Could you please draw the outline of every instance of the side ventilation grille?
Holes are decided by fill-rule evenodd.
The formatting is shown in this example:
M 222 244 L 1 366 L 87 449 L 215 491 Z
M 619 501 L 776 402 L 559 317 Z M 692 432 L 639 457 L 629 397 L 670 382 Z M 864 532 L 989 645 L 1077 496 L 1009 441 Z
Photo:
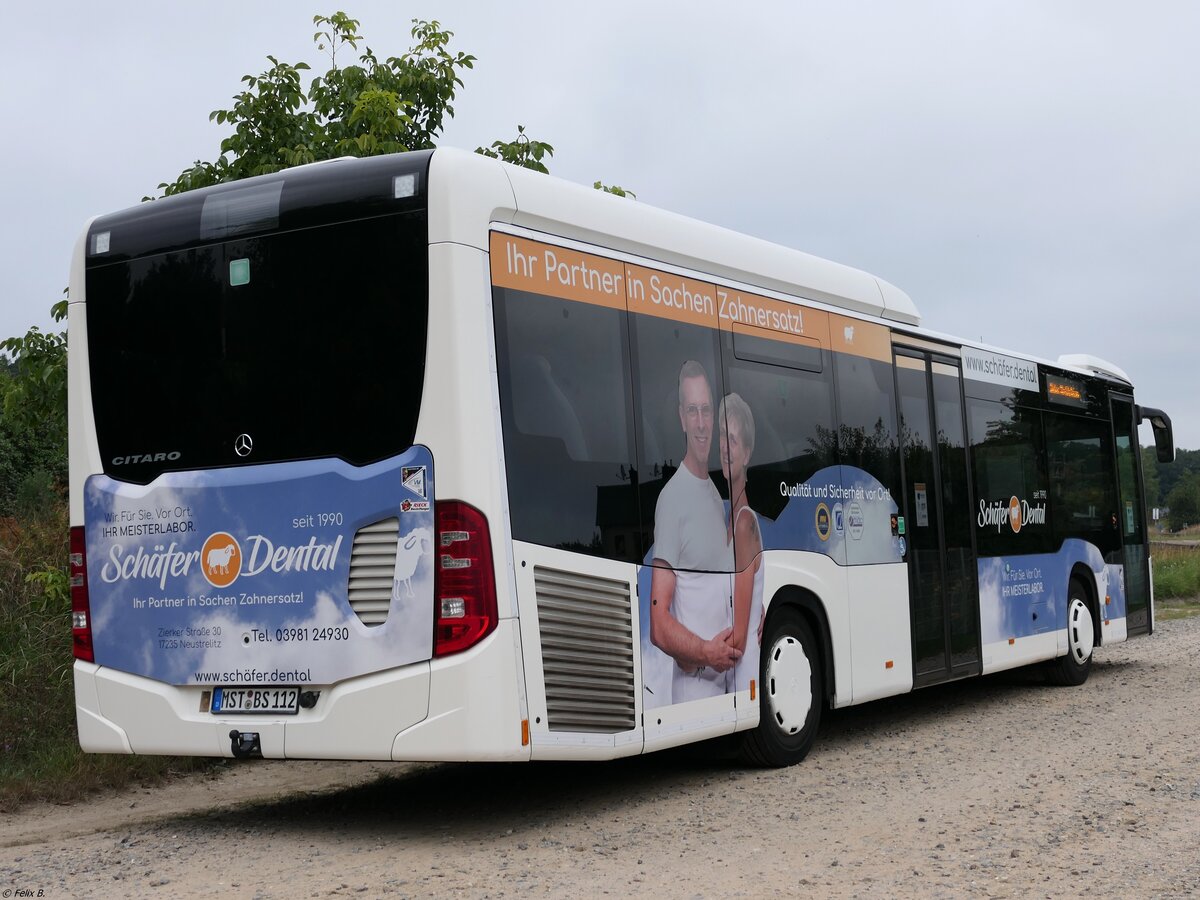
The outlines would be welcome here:
M 358 617 L 366 626 L 382 625 L 387 619 L 390 607 L 396 563 L 399 521 L 396 516 L 361 527 L 355 534 L 351 554 L 348 590 L 349 603 Z
M 634 652 L 632 636 L 632 613 L 628 583 L 535 566 L 534 576 L 547 704 L 549 731 L 617 733 L 635 728 Z

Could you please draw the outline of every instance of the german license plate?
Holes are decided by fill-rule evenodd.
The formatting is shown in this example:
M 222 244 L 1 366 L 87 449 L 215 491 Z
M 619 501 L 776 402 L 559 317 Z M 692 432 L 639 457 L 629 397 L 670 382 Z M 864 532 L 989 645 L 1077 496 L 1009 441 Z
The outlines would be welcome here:
M 299 705 L 299 689 L 295 687 L 254 688 L 250 687 L 229 687 L 214 689 L 210 712 L 224 714 L 297 714 Z

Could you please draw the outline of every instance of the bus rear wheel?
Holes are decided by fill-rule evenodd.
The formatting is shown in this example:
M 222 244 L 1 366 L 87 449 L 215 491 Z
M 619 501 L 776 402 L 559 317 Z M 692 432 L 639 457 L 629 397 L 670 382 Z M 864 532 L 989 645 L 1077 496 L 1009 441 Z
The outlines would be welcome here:
M 782 767 L 800 762 L 812 748 L 820 722 L 824 694 L 821 661 L 817 642 L 807 621 L 794 607 L 783 607 L 768 618 L 763 639 L 763 651 L 760 657 L 760 721 L 758 727 L 745 735 L 741 749 L 742 758 L 751 764 L 766 767 Z
M 1086 590 L 1080 581 L 1072 579 L 1069 586 L 1067 608 L 1067 654 L 1051 662 L 1048 674 L 1051 683 L 1063 686 L 1081 686 L 1089 676 L 1095 640 L 1094 621 L 1087 600 Z

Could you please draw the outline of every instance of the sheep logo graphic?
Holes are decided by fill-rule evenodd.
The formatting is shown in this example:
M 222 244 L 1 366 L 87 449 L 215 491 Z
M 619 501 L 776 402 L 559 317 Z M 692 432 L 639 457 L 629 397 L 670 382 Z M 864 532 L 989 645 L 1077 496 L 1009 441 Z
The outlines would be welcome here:
M 394 589 L 403 581 L 407 597 L 411 598 L 415 597 L 411 580 L 417 569 L 421 558 L 426 551 L 426 546 L 431 551 L 433 547 L 432 529 L 424 527 L 418 527 L 398 539 L 397 547 L 396 562 L 394 576 L 395 582 Z
M 216 532 L 209 536 L 203 546 L 201 553 L 201 567 L 203 575 L 212 586 L 219 588 L 227 587 L 235 581 L 240 573 L 242 562 L 242 554 L 237 540 L 231 535 L 225 532 Z

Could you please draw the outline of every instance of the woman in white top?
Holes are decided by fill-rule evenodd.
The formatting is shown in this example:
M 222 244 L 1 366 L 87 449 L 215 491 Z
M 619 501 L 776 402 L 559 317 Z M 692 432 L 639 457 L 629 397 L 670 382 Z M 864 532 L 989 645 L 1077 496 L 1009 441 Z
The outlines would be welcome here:
M 736 691 L 749 690 L 751 681 L 759 678 L 760 637 L 757 628 L 762 612 L 763 576 L 761 533 L 757 515 L 749 506 L 746 497 L 746 473 L 754 445 L 754 419 L 749 407 L 737 393 L 731 393 L 722 400 L 719 413 L 721 466 L 730 490 L 730 511 L 727 526 L 727 540 L 734 549 L 735 569 L 733 588 L 733 631 L 730 641 L 742 654 L 734 667 L 731 688 Z

